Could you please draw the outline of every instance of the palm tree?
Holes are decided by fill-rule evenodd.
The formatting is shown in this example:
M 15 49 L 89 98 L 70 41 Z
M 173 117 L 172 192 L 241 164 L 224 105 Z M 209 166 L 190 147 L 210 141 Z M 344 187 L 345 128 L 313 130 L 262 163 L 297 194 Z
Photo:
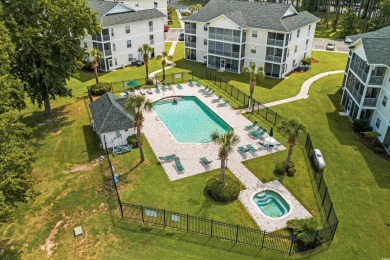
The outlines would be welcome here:
M 141 47 L 138 48 L 138 52 L 143 56 L 143 60 L 145 65 L 146 73 L 146 81 L 148 78 L 148 69 L 149 53 L 150 55 L 153 51 L 153 48 L 148 44 L 144 43 Z
M 300 135 L 306 132 L 306 126 L 301 122 L 297 119 L 293 118 L 294 119 L 284 120 L 279 127 L 280 132 L 281 131 L 282 135 L 287 135 L 288 137 L 289 148 L 287 157 L 285 163 L 285 172 L 287 172 L 289 163 L 290 162 L 294 146 L 297 144 L 297 140 Z
M 196 6 L 195 6 L 198 13 L 203 7 L 202 4 L 198 3 L 200 4 L 196 4 Z
M 165 79 L 165 69 L 166 63 L 168 59 L 172 59 L 172 56 L 170 55 L 165 51 L 163 51 L 162 54 L 157 56 L 158 59 L 162 59 L 161 66 L 162 64 L 163 76 L 162 82 L 164 83 Z
M 144 96 L 138 95 L 131 95 L 126 102 L 125 107 L 134 117 L 134 124 L 137 131 L 137 143 L 139 148 L 141 160 L 142 163 L 145 159 L 142 146 L 141 133 L 142 124 L 144 120 L 143 113 L 146 112 L 150 112 L 152 109 L 152 103 L 148 98 L 147 100 Z
M 196 5 L 190 5 L 188 8 L 191 13 L 192 15 L 193 13 L 193 12 L 197 10 L 197 9 Z
M 221 134 L 217 132 L 213 132 L 211 135 L 211 139 L 216 143 L 220 145 L 219 150 L 219 158 L 221 161 L 221 182 L 224 182 L 224 177 L 225 173 L 226 163 L 229 154 L 233 151 L 234 147 L 235 146 L 239 143 L 240 139 L 233 131 L 230 131 L 223 134 Z
M 257 80 L 258 79 L 262 79 L 264 75 L 264 68 L 260 66 L 258 67 L 257 68 L 255 63 L 250 63 L 252 64 L 248 67 L 249 66 L 244 66 L 242 70 L 242 73 L 247 74 L 249 75 L 250 81 L 250 101 L 251 103 L 252 99 L 256 84 Z
M 99 50 L 95 48 L 90 51 L 90 55 L 92 59 L 92 68 L 93 66 L 96 82 L 96 84 L 99 84 L 98 73 L 98 69 L 99 63 L 102 57 L 103 57 L 103 53 Z

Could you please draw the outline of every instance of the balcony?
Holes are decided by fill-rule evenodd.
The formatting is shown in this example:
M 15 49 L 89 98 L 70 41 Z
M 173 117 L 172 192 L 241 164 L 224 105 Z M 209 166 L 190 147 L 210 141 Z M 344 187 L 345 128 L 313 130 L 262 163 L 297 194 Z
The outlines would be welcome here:
M 362 97 L 360 93 L 357 90 L 350 86 L 347 86 L 348 92 L 349 90 L 350 95 L 352 95 L 359 104 L 360 102 Z
M 153 26 L 149 26 L 149 32 L 153 32 Z
M 196 42 L 190 42 L 186 41 L 185 44 L 186 47 L 189 47 L 196 48 Z
M 282 46 L 283 46 L 283 44 L 284 40 L 271 39 L 267 38 L 267 45 Z
M 100 34 L 95 34 L 97 35 L 92 35 L 92 40 L 101 42 L 102 40 L 102 38 Z
M 384 77 L 385 76 L 374 76 L 372 74 L 369 80 L 369 84 L 372 85 L 382 85 Z
M 281 56 L 267 55 L 266 54 L 266 59 L 267 61 L 271 61 L 279 63 L 281 63 L 282 58 Z
M 103 41 L 109 41 L 110 39 L 110 35 L 103 35 Z
M 375 107 L 378 99 L 376 98 L 365 98 L 363 104 L 363 106 L 370 107 Z
M 112 55 L 112 51 L 110 50 L 105 50 L 104 54 L 106 55 L 104 56 L 111 56 Z
M 196 29 L 186 28 L 185 29 L 185 33 L 188 34 L 196 34 Z
M 356 64 L 354 64 L 350 67 L 360 79 L 364 82 L 366 82 L 367 76 L 368 76 L 366 72 L 355 63 Z

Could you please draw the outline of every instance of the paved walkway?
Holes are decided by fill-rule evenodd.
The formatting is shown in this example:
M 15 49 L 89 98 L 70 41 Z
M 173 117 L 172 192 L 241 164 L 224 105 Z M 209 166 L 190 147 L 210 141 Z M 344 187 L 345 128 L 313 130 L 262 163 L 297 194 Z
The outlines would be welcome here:
M 334 71 L 326 72 L 319 74 L 310 78 L 303 83 L 300 91 L 296 96 L 289 98 L 275 101 L 264 104 L 263 105 L 267 107 L 270 107 L 278 105 L 283 104 L 302 99 L 307 99 L 309 96 L 309 91 L 310 87 L 314 82 L 323 77 L 328 76 L 334 74 L 342 73 L 345 71 L 343 70 L 337 70 L 339 71 Z
M 180 19 L 182 19 L 182 16 L 179 10 L 180 9 L 176 9 L 176 12 L 181 25 L 182 30 L 184 27 L 184 22 Z

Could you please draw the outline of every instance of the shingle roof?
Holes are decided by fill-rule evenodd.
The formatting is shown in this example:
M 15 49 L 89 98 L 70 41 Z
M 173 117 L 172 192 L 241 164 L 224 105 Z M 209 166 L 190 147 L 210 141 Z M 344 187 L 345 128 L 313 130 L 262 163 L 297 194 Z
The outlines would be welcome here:
M 105 27 L 110 26 L 135 22 L 140 21 L 148 20 L 158 18 L 162 18 L 166 16 L 163 13 L 156 9 L 147 9 L 143 10 L 139 10 L 135 12 L 126 13 L 109 15 L 103 17 L 102 22 L 102 26 Z
M 124 109 L 126 98 L 120 98 L 109 93 L 106 93 L 90 104 L 90 109 L 92 114 L 92 118 L 94 122 L 96 133 L 100 134 L 122 130 L 132 128 L 134 127 L 134 117 L 128 111 Z
M 184 21 L 189 21 L 208 22 L 222 15 L 226 16 L 241 27 L 246 28 L 248 27 L 266 29 L 287 32 L 300 28 L 305 25 L 319 21 L 317 17 L 305 11 L 297 14 L 293 14 L 285 17 L 282 16 L 287 12 L 291 5 L 287 4 L 257 2 L 241 1 L 219 0 L 211 0 L 204 8 L 197 13 L 182 19 Z
M 97 12 L 98 21 L 102 23 L 100 24 L 104 27 L 141 21 L 166 17 L 163 13 L 156 9 L 149 9 L 134 11 L 136 10 L 129 10 L 128 12 L 118 13 L 111 14 L 105 15 L 106 14 L 120 3 L 116 2 L 104 1 L 91 0 L 87 2 L 91 9 L 91 10 Z
M 390 25 L 381 29 L 371 32 L 349 36 L 347 37 L 355 42 L 360 39 L 361 39 L 365 53 L 367 58 L 367 62 L 370 64 L 382 64 L 388 66 L 390 69 Z

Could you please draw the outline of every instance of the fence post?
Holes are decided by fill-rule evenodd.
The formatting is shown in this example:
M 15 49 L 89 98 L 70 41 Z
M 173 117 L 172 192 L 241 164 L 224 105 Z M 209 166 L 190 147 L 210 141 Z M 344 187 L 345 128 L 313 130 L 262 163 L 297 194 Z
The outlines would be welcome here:
M 327 224 L 330 216 L 330 214 L 333 209 L 333 203 L 331 203 L 331 206 L 329 212 L 327 216 L 326 222 Z
M 266 115 L 265 119 L 267 120 L 268 112 L 268 106 L 266 109 Z
M 141 204 L 141 209 L 142 221 L 144 225 L 144 217 L 143 208 Z
M 277 117 L 278 113 L 276 112 L 275 116 L 274 125 L 276 125 Z
M 325 192 L 323 199 L 322 200 L 322 207 L 324 204 L 325 198 L 327 194 L 328 190 L 327 186 Z
M 220 89 L 221 87 L 221 78 L 220 80 Z
M 323 177 L 323 174 L 321 174 L 321 178 L 319 184 L 318 183 L 318 188 L 317 192 L 319 192 L 321 185 Z
M 239 98 L 239 94 L 240 90 L 237 90 L 237 100 L 239 100 L 238 96 Z
M 238 237 L 239 227 L 237 223 L 236 228 L 236 242 L 235 240 L 236 244 L 238 241 Z
M 264 248 L 264 244 L 266 233 L 265 229 L 263 232 L 263 237 L 262 244 L 261 248 Z
M 312 249 L 314 249 L 316 246 L 316 241 L 318 236 L 319 230 L 317 230 L 316 235 L 314 240 Z
M 166 211 L 164 208 L 164 229 L 166 226 Z
M 296 237 L 292 236 L 290 248 L 289 253 L 290 256 L 292 251 L 294 240 L 295 242 L 295 238 Z
M 191 71 L 191 80 L 193 80 L 193 71 Z
M 91 104 L 93 101 L 93 99 L 91 95 L 89 86 L 87 86 L 87 90 L 88 96 L 89 97 Z
M 211 231 L 210 236 L 212 239 L 213 235 L 213 219 L 211 219 Z
M 332 239 L 332 241 L 336 232 L 336 230 L 338 226 L 338 220 L 335 224 L 335 226 L 333 230 Z
M 188 234 L 189 226 L 189 216 L 187 212 L 187 231 L 186 231 Z

